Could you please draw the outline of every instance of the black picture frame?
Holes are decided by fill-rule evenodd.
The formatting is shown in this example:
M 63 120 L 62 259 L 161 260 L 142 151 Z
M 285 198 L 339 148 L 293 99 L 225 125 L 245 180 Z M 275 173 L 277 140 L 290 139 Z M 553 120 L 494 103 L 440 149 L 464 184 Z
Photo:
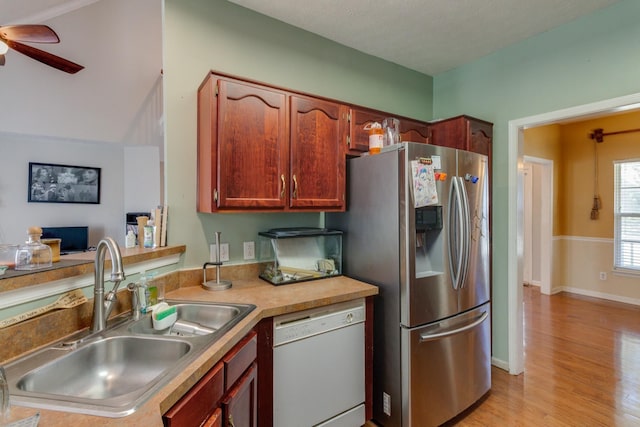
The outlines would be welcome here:
M 100 204 L 101 172 L 101 168 L 95 167 L 29 162 L 28 177 L 28 203 L 65 203 Z

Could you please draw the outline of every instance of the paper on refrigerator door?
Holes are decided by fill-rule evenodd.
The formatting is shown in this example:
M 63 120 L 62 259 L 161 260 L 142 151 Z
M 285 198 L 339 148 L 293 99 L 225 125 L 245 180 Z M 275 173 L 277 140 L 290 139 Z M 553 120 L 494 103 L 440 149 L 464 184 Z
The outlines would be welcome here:
M 434 166 L 431 164 L 427 164 L 418 160 L 413 160 L 411 164 L 413 187 L 412 185 L 414 200 L 414 208 L 437 204 L 438 200 L 434 171 Z

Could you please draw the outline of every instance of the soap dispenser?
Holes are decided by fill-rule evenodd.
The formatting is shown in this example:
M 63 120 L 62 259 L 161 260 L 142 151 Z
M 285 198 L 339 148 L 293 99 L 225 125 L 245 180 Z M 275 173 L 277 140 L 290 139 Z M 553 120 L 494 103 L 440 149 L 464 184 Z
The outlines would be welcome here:
M 33 226 L 28 228 L 28 239 L 25 244 L 20 246 L 17 251 L 15 257 L 15 270 L 33 270 L 50 267 L 52 266 L 52 251 L 50 247 L 41 242 L 42 229 L 39 227 Z

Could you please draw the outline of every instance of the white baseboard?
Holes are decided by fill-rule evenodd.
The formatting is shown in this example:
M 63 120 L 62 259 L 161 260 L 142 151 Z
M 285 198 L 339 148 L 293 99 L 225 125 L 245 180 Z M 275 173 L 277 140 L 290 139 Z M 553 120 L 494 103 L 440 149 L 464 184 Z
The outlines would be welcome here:
M 493 365 L 508 372 L 509 372 L 509 365 L 506 361 L 492 357 L 491 361 L 492 365 Z
M 579 288 L 565 286 L 565 287 L 554 288 L 552 293 L 557 293 L 562 291 L 575 294 L 597 298 L 618 302 L 640 306 L 640 299 L 621 296 L 617 295 L 594 291 L 587 290 Z

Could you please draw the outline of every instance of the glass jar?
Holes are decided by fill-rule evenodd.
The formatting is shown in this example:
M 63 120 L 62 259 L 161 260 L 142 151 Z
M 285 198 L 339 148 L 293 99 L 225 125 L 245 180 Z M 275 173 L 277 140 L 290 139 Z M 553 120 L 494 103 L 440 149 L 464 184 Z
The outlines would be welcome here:
M 30 227 L 27 232 L 28 234 L 28 239 L 25 244 L 20 246 L 16 252 L 15 261 L 15 270 L 32 270 L 50 267 L 52 266 L 52 251 L 50 247 L 41 242 L 42 229 L 39 227 Z

